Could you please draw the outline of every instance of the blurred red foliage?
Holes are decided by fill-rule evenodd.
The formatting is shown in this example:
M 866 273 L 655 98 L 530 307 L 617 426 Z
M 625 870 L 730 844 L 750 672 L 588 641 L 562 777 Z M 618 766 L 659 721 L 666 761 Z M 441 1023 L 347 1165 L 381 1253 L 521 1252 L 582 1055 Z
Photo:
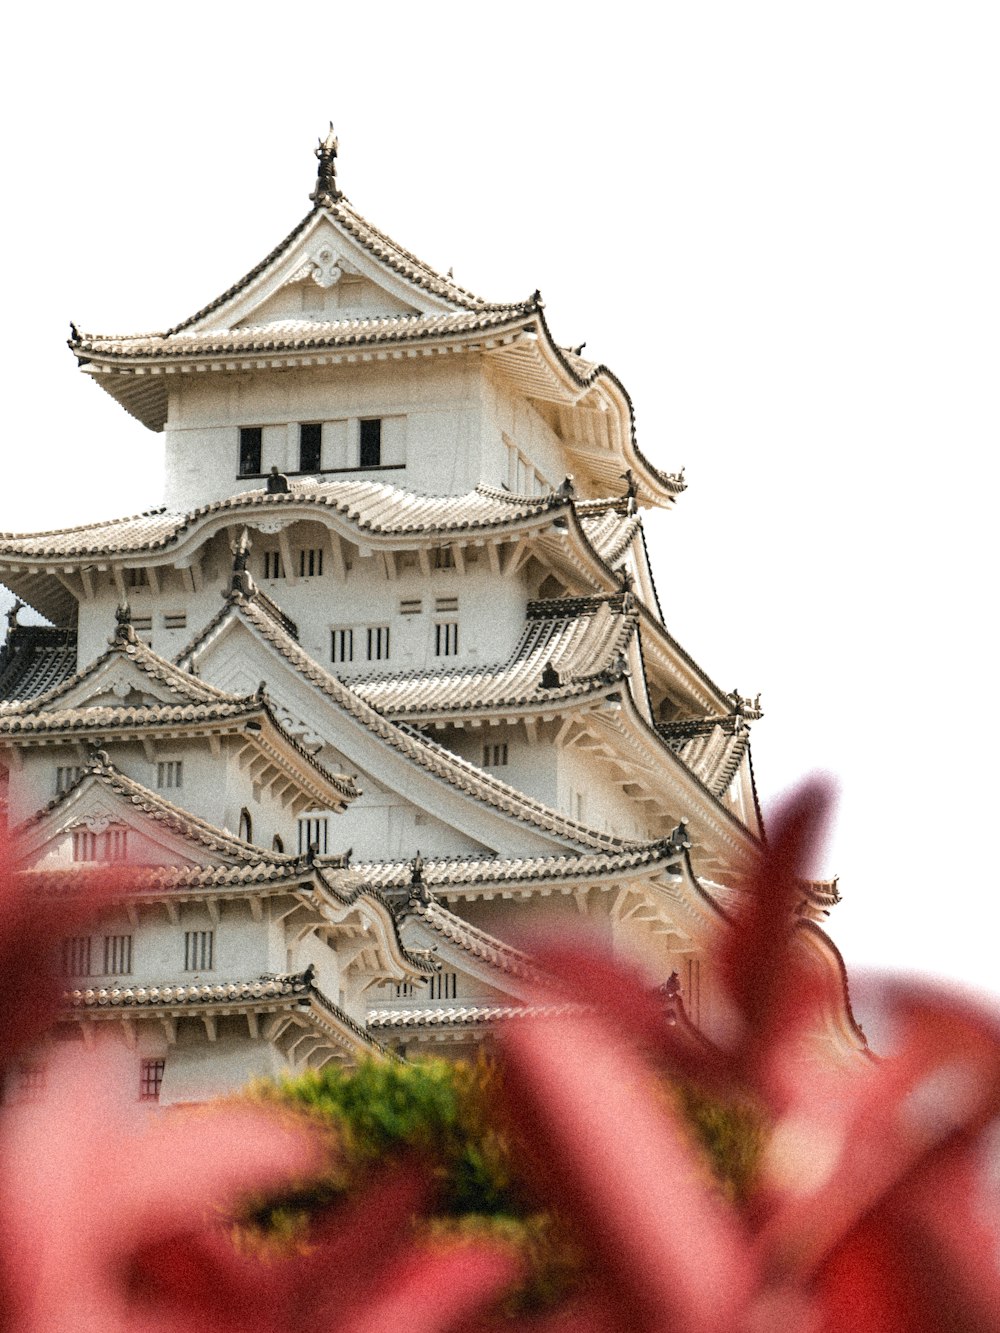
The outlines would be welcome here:
M 571 1220 L 590 1265 L 585 1294 L 572 1308 L 524 1324 L 542 1333 L 668 1333 L 978 1333 L 1000 1327 L 997 1199 L 989 1200 L 987 1161 L 1000 1105 L 1000 1024 L 995 1014 L 971 1001 L 915 984 L 885 984 L 885 1005 L 895 1040 L 883 1059 L 806 1060 L 803 1045 L 832 999 L 796 941 L 795 913 L 804 869 L 823 823 L 825 792 L 810 785 L 773 818 L 770 843 L 714 962 L 728 1008 L 724 1038 L 705 1046 L 686 1039 L 638 974 L 576 945 L 543 946 L 543 964 L 571 984 L 582 1005 L 554 1021 L 514 1023 L 502 1034 L 509 1116 L 533 1160 L 540 1195 Z M 65 1056 L 39 1105 L 7 1108 L 0 1128 L 0 1332 L 167 1333 L 326 1329 L 348 1332 L 511 1329 L 495 1302 L 517 1275 L 513 1257 L 488 1245 L 417 1246 L 407 1224 L 431 1188 L 417 1166 L 387 1173 L 346 1209 L 334 1213 L 307 1253 L 279 1261 L 238 1253 L 219 1218 L 239 1197 L 309 1171 L 313 1146 L 289 1125 L 231 1107 L 163 1116 L 115 1100 L 107 1090 L 122 1083 L 106 1061 Z M 57 1000 L 48 962 L 67 917 L 96 907 L 30 903 L 8 870 L 0 885 L 0 995 L 4 1017 L 0 1057 L 6 1063 L 39 1035 Z M 664 1100 L 657 1073 L 665 1069 L 720 1093 L 754 1097 L 768 1109 L 772 1129 L 756 1189 L 746 1205 L 731 1204 L 712 1188 L 687 1128 Z

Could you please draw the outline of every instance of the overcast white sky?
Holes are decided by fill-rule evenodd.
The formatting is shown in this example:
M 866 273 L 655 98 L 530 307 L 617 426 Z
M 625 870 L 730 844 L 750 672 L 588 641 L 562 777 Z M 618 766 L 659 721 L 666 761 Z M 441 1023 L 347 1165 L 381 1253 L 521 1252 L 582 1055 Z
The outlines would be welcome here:
M 642 448 L 663 468 L 686 466 L 690 490 L 647 525 L 667 625 L 724 688 L 762 694 L 767 717 L 754 728 L 754 763 L 764 803 L 810 770 L 834 773 L 842 793 L 821 873 L 840 872 L 844 900 L 829 924 L 849 963 L 933 971 L 999 991 L 1000 892 L 995 861 L 994 583 L 1000 203 L 997 180 L 998 26 L 992 4 L 763 3 L 479 5 L 125 5 L 12 11 L 2 99 L 6 138 L 4 421 L 0 530 L 26 530 L 133 512 L 159 501 L 161 443 L 78 373 L 64 343 L 71 317 L 86 331 L 159 329 L 191 313 L 259 260 L 308 211 L 315 139 L 332 116 L 340 138 L 341 183 L 354 204 L 404 245 L 489 299 L 518 299 L 540 286 L 556 337 L 611 365 L 633 394 Z

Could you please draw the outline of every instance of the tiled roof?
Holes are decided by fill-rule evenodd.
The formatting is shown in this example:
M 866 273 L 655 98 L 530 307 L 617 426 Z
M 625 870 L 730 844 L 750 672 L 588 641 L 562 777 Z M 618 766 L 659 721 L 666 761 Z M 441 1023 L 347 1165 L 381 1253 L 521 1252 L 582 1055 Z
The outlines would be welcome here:
M 121 729 L 173 727 L 186 724 L 206 724 L 245 717 L 262 711 L 260 704 L 251 697 L 244 700 L 196 705 L 110 706 L 58 709 L 32 712 L 0 711 L 0 734 L 9 736 L 63 732 L 104 732 Z
M 458 1005 L 447 1007 L 400 1009 L 374 1009 L 367 1011 L 367 1025 L 370 1030 L 377 1031 L 456 1029 L 482 1029 L 500 1022 L 524 1019 L 550 1019 L 581 1012 L 582 1006 L 571 1003 L 564 1004 Z
M 608 566 L 614 569 L 630 547 L 636 533 L 641 530 L 642 524 L 640 516 L 619 513 L 614 506 L 608 506 L 602 513 L 581 511 L 582 506 L 577 505 L 577 510 L 583 529 L 594 548 Z
M 427 496 L 404 490 L 379 481 L 357 479 L 328 482 L 293 481 L 288 493 L 268 493 L 263 487 L 219 500 L 187 513 L 158 510 L 127 518 L 60 530 L 27 534 L 0 534 L 0 556 L 43 559 L 90 555 L 131 555 L 162 550 L 176 543 L 185 531 L 205 516 L 293 506 L 333 509 L 361 531 L 381 536 L 432 534 L 442 536 L 505 527 L 567 504 L 561 496 L 517 496 L 483 485 L 461 496 Z
M 85 767 L 77 781 L 24 822 L 20 827 L 26 829 L 38 824 L 52 812 L 68 802 L 85 782 L 93 778 L 120 796 L 143 814 L 186 840 L 199 844 L 213 853 L 245 862 L 267 861 L 276 864 L 291 864 L 296 858 L 266 851 L 246 842 L 175 805 L 127 776 L 110 763 L 103 752 L 98 752 Z
M 731 715 L 724 718 L 712 717 L 690 721 L 661 723 L 656 725 L 656 731 L 669 747 L 716 797 L 720 797 L 728 788 L 738 769 L 749 744 L 749 729 L 738 716 Z
M 223 705 L 246 701 L 197 678 L 156 653 L 136 636 L 129 626 L 119 626 L 107 650 L 81 671 L 66 677 L 47 691 L 20 705 L 11 704 L 7 711 L 25 713 L 47 708 L 85 683 L 96 678 L 108 663 L 118 657 L 126 659 L 158 686 L 164 686 L 182 703 L 197 706 Z
M 249 1001 L 272 1001 L 293 1000 L 308 996 L 312 985 L 306 973 L 277 976 L 262 976 L 253 980 L 231 982 L 154 985 L 133 984 L 74 989 L 64 993 L 64 1003 L 75 1009 L 144 1007 L 149 1008 L 172 1008 L 190 1005 L 244 1005 Z
M 388 716 L 411 718 L 484 708 L 494 711 L 504 707 L 555 706 L 558 702 L 604 692 L 622 675 L 619 662 L 635 630 L 636 615 L 623 612 L 623 595 L 600 598 L 569 598 L 529 602 L 522 637 L 506 662 L 448 670 L 389 673 L 348 681 L 359 695 Z M 558 672 L 559 684 L 542 685 L 542 675 L 548 666 Z
M 524 794 L 439 745 L 405 724 L 394 724 L 370 706 L 354 690 L 324 670 L 287 633 L 250 600 L 235 592 L 203 633 L 179 656 L 178 661 L 191 660 L 232 614 L 242 615 L 304 678 L 376 736 L 438 778 L 500 812 L 553 836 L 560 837 L 579 847 L 612 849 L 632 845 L 614 836 L 593 830 Z
M 422 924 L 441 938 L 491 968 L 504 974 L 540 985 L 552 984 L 525 953 L 472 926 L 432 898 L 413 896 L 408 901 L 403 915 L 418 919 Z
M 517 858 L 491 857 L 453 857 L 430 859 L 423 862 L 421 872 L 423 882 L 430 890 L 444 894 L 450 889 L 494 886 L 575 882 L 628 874 L 677 863 L 681 858 L 681 850 L 667 839 L 621 849 L 571 854 Z M 401 890 L 409 891 L 412 883 L 412 861 L 360 863 L 354 868 L 371 884 L 388 893 Z
M 110 1011 L 149 1010 L 176 1014 L 190 1008 L 216 1010 L 234 1009 L 239 1012 L 259 1006 L 267 1009 L 308 1007 L 318 1010 L 324 1027 L 343 1028 L 357 1046 L 382 1054 L 388 1053 L 367 1031 L 313 984 L 311 970 L 297 974 L 275 975 L 265 974 L 254 980 L 214 983 L 146 986 L 138 985 L 77 989 L 64 993 L 64 1005 L 73 1014 L 97 1014 Z
M 283 240 L 263 260 L 218 297 L 191 316 L 168 330 L 164 336 L 174 336 L 202 321 L 242 292 L 285 254 L 313 220 L 317 212 L 324 211 L 374 258 L 415 285 L 452 305 L 468 311 L 505 311 L 516 309 L 516 305 L 490 303 L 474 295 L 439 273 L 383 233 L 366 219 L 342 195 L 336 200 L 327 198 L 303 218 Z
M 353 318 L 337 321 L 290 319 L 229 329 L 188 329 L 167 335 L 106 336 L 83 334 L 72 346 L 77 357 L 144 361 L 207 356 L 316 351 L 330 349 L 357 348 L 427 341 L 475 333 L 494 333 L 519 325 L 536 312 L 531 302 L 498 310 L 446 312 Z
M 75 631 L 39 626 L 15 626 L 0 652 L 0 703 L 31 700 L 51 689 L 72 674 L 76 669 L 77 644 Z

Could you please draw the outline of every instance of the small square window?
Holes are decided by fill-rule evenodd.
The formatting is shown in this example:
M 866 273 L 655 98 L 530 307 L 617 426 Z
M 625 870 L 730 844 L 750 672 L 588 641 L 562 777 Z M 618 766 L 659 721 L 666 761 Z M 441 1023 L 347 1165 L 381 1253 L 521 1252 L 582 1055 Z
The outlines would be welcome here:
M 373 468 L 381 466 L 381 437 L 382 421 L 379 417 L 374 419 L 364 419 L 359 422 L 359 467 L 364 468 Z
M 299 472 L 317 472 L 321 470 L 322 424 L 318 423 L 302 423 L 299 429 L 300 434 L 299 445 Z
M 239 476 L 246 476 L 260 475 L 262 468 L 262 427 L 241 427 L 239 433 Z
M 157 764 L 157 788 L 162 789 L 170 789 L 181 788 L 183 781 L 183 763 L 179 760 L 172 761 L 162 761 Z

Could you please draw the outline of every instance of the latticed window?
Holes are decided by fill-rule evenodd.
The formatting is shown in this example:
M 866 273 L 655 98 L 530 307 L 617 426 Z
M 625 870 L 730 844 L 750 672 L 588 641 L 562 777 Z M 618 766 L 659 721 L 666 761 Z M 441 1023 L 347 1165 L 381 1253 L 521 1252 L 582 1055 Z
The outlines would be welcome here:
M 183 764 L 179 759 L 172 761 L 162 761 L 157 764 L 157 788 L 162 789 L 173 789 L 182 787 L 183 771 Z
M 323 572 L 323 548 L 304 548 L 299 550 L 299 577 L 306 577 L 320 576 Z
M 455 565 L 453 552 L 451 547 L 439 547 L 435 549 L 434 558 L 434 568 L 439 570 L 454 569 Z
M 91 972 L 91 940 L 89 936 L 65 937 L 61 942 L 61 972 L 64 977 L 78 977 L 89 976 Z
M 354 654 L 354 634 L 352 628 L 334 628 L 331 633 L 331 659 L 334 664 L 352 663 Z
M 56 771 L 56 793 L 60 794 L 68 790 L 81 777 L 84 770 L 79 766 L 57 766 Z
M 127 849 L 128 830 L 124 828 L 111 828 L 104 834 L 104 859 L 114 862 L 122 862 L 127 859 L 128 847 Z
M 488 768 L 508 765 L 508 742 L 499 743 L 486 743 L 483 748 L 483 766 Z
M 108 975 L 130 975 L 132 970 L 133 935 L 106 935 L 103 939 L 103 974 Z
M 98 860 L 98 835 L 85 829 L 75 829 L 72 836 L 72 846 L 73 860 L 79 862 Z
M 212 970 L 214 966 L 214 932 L 210 930 L 185 932 L 185 953 L 184 970 L 190 972 L 199 972 Z
M 163 627 L 168 630 L 179 630 L 187 628 L 187 617 L 186 612 L 176 612 L 174 613 L 165 613 L 163 617 Z
M 139 1099 L 143 1101 L 158 1101 L 165 1069 L 165 1059 L 143 1059 L 140 1063 L 139 1092 Z
M 435 655 L 440 657 L 458 655 L 458 621 L 453 621 L 435 623 Z
M 368 661 L 389 659 L 389 626 L 369 626 L 367 630 L 367 657 Z
M 457 972 L 440 972 L 430 978 L 430 999 L 438 999 L 457 998 Z
M 322 816 L 304 816 L 298 820 L 298 855 L 305 855 L 311 847 L 315 846 L 319 854 L 326 854 L 328 850 L 328 817 Z
M 274 549 L 265 551 L 263 557 L 264 578 L 269 581 L 286 577 L 280 551 Z

